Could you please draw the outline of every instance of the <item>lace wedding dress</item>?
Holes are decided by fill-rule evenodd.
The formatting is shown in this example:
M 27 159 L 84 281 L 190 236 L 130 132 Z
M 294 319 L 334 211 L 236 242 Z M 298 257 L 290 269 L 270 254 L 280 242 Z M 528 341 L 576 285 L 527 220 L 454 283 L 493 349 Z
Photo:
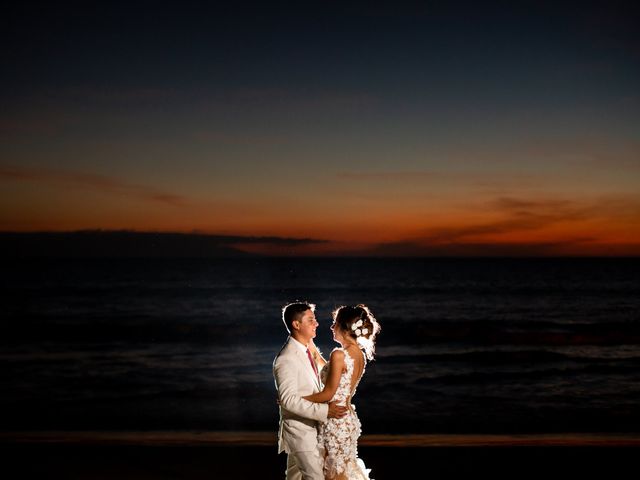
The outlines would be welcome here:
M 364 373 L 364 365 L 362 374 L 351 392 L 351 381 L 354 369 L 354 360 L 344 348 L 335 348 L 344 352 L 345 369 L 340 376 L 339 385 L 331 401 L 338 401 L 339 405 L 349 405 L 349 410 L 343 418 L 330 418 L 325 422 L 320 424 L 318 434 L 318 445 L 324 460 L 324 470 L 325 478 L 333 479 L 342 474 L 348 480 L 374 480 L 369 477 L 370 469 L 366 469 L 362 460 L 357 457 L 357 442 L 361 432 L 361 424 L 355 411 L 355 406 L 349 403 L 355 392 L 358 384 Z M 321 370 L 321 380 L 326 383 L 329 370 L 329 362 Z

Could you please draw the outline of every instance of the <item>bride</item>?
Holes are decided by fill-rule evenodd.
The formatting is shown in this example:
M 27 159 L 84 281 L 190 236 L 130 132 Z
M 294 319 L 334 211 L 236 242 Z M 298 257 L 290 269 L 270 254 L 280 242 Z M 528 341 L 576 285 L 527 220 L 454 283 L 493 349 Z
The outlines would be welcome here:
M 319 426 L 318 437 L 318 445 L 324 457 L 324 475 L 327 480 L 370 480 L 368 475 L 369 471 L 357 456 L 357 441 L 361 431 L 361 425 L 351 400 L 364 373 L 367 360 L 373 360 L 375 351 L 375 339 L 380 330 L 380 325 L 366 305 L 361 304 L 354 307 L 348 306 L 340 307 L 333 312 L 333 322 L 331 326 L 333 337 L 342 347 L 332 350 L 328 363 L 323 359 L 317 350 L 313 353 L 322 369 L 320 375 L 325 387 L 321 392 L 302 397 L 312 402 L 319 403 L 335 401 L 348 407 L 348 414 L 340 418 L 330 418 Z

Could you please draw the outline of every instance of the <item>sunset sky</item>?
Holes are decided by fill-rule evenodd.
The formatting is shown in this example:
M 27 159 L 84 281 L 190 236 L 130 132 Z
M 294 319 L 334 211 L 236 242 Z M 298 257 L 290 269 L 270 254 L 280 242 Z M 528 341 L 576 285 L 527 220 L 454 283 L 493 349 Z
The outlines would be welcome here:
M 199 233 L 249 238 L 239 249 L 270 254 L 473 255 L 640 255 L 640 11 L 634 2 L 581 2 L 579 9 L 552 2 L 425 2 L 425 6 L 352 7 L 323 2 L 300 2 L 294 7 L 266 2 L 204 7 L 176 2 L 105 2 L 101 8 L 86 3 L 46 2 L 3 9 L 0 129 L 0 232 L 106 230 Z M 251 241 L 255 236 L 324 240 L 298 245 Z

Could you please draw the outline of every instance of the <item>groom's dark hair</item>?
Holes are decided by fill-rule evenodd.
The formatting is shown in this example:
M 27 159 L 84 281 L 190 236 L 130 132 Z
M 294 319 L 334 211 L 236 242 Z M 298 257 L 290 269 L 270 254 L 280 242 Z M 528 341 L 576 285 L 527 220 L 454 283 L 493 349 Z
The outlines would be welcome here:
M 288 332 L 291 333 L 292 329 L 292 322 L 295 320 L 299 320 L 302 315 L 308 310 L 315 311 L 315 305 L 305 301 L 295 301 L 297 302 L 290 303 L 286 305 L 282 308 L 282 319 Z

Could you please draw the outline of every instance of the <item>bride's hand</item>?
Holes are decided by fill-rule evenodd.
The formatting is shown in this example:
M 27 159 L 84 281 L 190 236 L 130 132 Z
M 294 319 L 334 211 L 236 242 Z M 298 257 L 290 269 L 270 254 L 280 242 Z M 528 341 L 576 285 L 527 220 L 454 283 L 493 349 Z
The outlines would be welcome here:
M 309 350 L 313 358 L 319 366 L 321 368 L 326 362 L 326 361 L 322 356 L 312 339 L 311 339 L 308 345 Z
M 308 346 L 310 352 L 315 361 L 317 362 L 319 357 L 319 352 L 313 340 L 310 340 Z

